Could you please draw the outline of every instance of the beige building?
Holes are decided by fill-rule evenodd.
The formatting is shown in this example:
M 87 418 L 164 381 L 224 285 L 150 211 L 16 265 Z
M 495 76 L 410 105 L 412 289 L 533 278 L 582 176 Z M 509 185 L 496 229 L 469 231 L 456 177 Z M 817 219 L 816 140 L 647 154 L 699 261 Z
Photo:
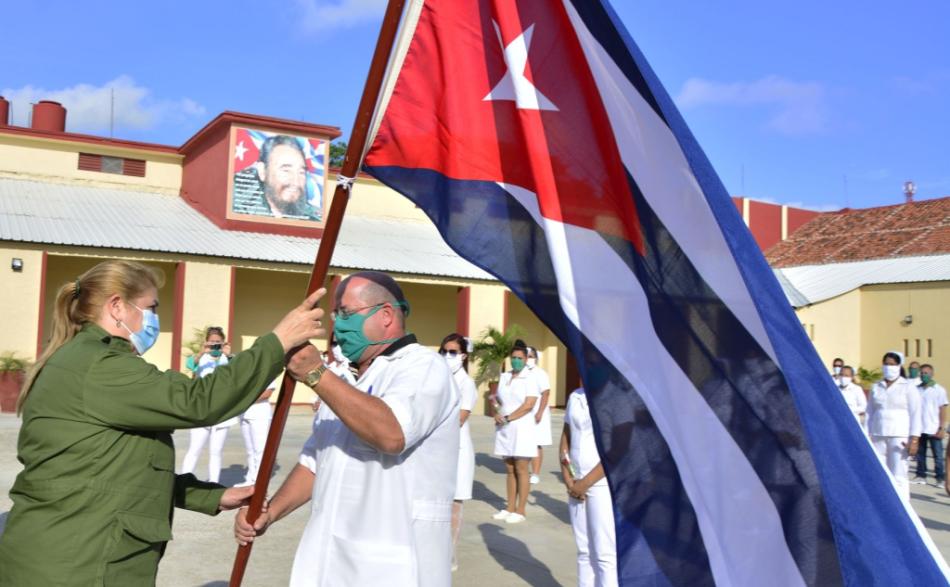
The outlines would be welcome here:
M 799 318 L 824 363 L 829 366 L 836 356 L 856 368 L 879 369 L 884 352 L 896 350 L 904 354 L 907 360 L 933 364 L 937 381 L 950 382 L 950 197 L 899 205 L 823 214 L 807 223 L 787 240 L 772 247 L 766 254 Z
M 24 357 L 35 359 L 48 335 L 52 301 L 58 288 L 103 259 L 122 258 L 143 261 L 161 268 L 166 276 L 159 312 L 162 334 L 145 358 L 161 369 L 183 369 L 188 353 L 182 348 L 196 330 L 209 325 L 224 326 L 236 352 L 248 347 L 304 296 L 323 223 L 306 221 L 283 223 L 272 218 L 244 218 L 232 213 L 231 189 L 245 129 L 303 137 L 323 147 L 340 132 L 335 128 L 235 113 L 223 113 L 180 147 L 123 141 L 63 132 L 63 128 L 23 128 L 0 125 L 0 307 L 3 311 L 0 352 L 13 351 Z M 446 334 L 456 331 L 476 337 L 488 326 L 503 329 L 515 323 L 525 331 L 527 341 L 543 350 L 542 366 L 551 374 L 554 404 L 565 405 L 569 365 L 566 349 L 515 296 L 489 275 L 457 256 L 446 246 L 430 221 L 409 201 L 369 177 L 359 177 L 353 188 L 342 230 L 331 264 L 331 289 L 342 277 L 362 269 L 387 270 L 401 283 L 413 309 L 407 325 L 423 344 L 436 348 Z M 299 385 L 293 401 L 310 402 L 313 392 Z M 327 177 L 322 193 L 333 194 L 334 178 Z

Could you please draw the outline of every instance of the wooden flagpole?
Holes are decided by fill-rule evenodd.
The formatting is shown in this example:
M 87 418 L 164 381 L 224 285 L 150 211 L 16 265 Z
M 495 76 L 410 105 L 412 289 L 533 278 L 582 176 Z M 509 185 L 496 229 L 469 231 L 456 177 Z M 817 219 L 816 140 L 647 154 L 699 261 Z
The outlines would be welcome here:
M 376 106 L 400 22 L 405 0 L 389 0 L 362 96 L 359 105 L 340 175 L 345 178 L 355 178 L 358 172 Z M 260 515 L 275 462 L 278 447 L 287 419 L 296 381 L 285 372 L 255 484 L 255 490 L 248 507 L 247 520 L 252 524 Z M 351 184 L 338 180 L 308 286 L 307 295 L 317 290 L 325 281 L 348 201 Z M 247 566 L 253 542 L 243 546 L 239 546 L 232 569 L 229 587 L 240 587 Z M 324 307 L 333 304 L 331 299 Z

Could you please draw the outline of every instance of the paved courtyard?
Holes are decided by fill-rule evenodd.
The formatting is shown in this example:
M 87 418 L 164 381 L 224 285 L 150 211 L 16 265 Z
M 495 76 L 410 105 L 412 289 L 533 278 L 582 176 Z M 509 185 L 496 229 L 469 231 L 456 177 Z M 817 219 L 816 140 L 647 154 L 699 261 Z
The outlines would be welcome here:
M 491 455 L 493 425 L 488 417 L 476 416 L 472 418 L 472 432 L 477 454 L 474 497 L 465 507 L 465 521 L 459 543 L 459 570 L 454 576 L 454 585 L 463 587 L 488 585 L 499 586 L 531 585 L 541 587 L 575 584 L 574 545 L 569 523 L 565 492 L 558 480 L 556 454 L 553 446 L 546 455 L 541 483 L 532 489 L 527 522 L 513 526 L 491 520 L 490 515 L 503 504 L 504 476 L 502 463 Z M 177 509 L 174 527 L 174 535 L 160 568 L 157 585 L 164 587 L 226 587 L 236 546 L 231 536 L 232 513 L 223 513 L 214 518 Z M 308 508 L 302 508 L 273 527 L 255 545 L 244 584 L 250 586 L 286 586 L 299 537 L 308 516 Z M 913 485 L 913 504 L 945 557 L 950 553 L 950 499 L 940 487 Z M 7 492 L 20 468 L 14 456 L 19 419 L 4 413 L 0 417 L 0 529 L 11 504 Z M 296 453 L 308 435 L 312 415 L 309 409 L 295 407 L 290 416 L 278 458 L 279 468 L 270 486 L 273 492 L 296 461 Z M 239 427 L 232 427 L 227 440 L 221 482 L 232 485 L 243 479 L 245 453 Z M 180 462 L 188 443 L 188 432 L 178 432 L 175 437 Z M 563 413 L 555 410 L 553 425 L 559 432 Z M 197 474 L 206 476 L 206 457 L 199 461 Z

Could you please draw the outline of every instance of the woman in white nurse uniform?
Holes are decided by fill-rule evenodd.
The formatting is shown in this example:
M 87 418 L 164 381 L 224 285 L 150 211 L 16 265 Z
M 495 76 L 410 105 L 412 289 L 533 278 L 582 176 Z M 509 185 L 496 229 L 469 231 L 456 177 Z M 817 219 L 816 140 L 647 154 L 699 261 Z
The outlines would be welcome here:
M 543 447 L 553 445 L 551 425 L 550 396 L 550 379 L 548 375 L 538 364 L 541 359 L 541 353 L 535 347 L 528 347 L 526 365 L 530 373 L 536 377 L 540 392 L 540 396 L 532 415 L 536 423 L 537 445 L 537 453 L 531 462 L 530 484 L 534 485 L 540 482 L 540 473 L 543 461 Z
M 452 570 L 458 570 L 456 548 L 463 517 L 463 501 L 472 499 L 472 492 L 474 473 L 474 450 L 468 420 L 477 398 L 476 384 L 468 374 L 468 340 L 458 333 L 452 333 L 443 340 L 439 350 L 451 369 L 454 381 L 458 389 L 460 398 L 459 415 L 460 428 L 459 451 L 455 493 L 452 514 L 453 561 Z
M 560 444 L 562 475 L 569 494 L 569 512 L 578 553 L 577 557 L 578 587 L 612 587 L 617 585 L 615 526 L 611 496 L 595 443 L 593 427 L 586 394 L 583 388 L 579 388 L 569 396 L 565 416 L 565 421 Z
M 239 422 L 236 416 L 225 421 L 209 427 L 194 428 L 190 430 L 190 438 L 189 447 L 183 460 L 182 469 L 182 474 L 190 473 L 194 471 L 205 443 L 209 443 L 208 472 L 208 480 L 215 483 L 219 482 L 223 448 L 230 427 Z M 225 339 L 225 334 L 222 328 L 213 326 L 207 329 L 204 351 L 196 362 L 196 376 L 202 378 L 210 374 L 218 367 L 228 364 L 229 343 Z
M 272 418 L 272 411 L 269 399 L 274 392 L 279 388 L 282 382 L 283 376 L 281 375 L 269 384 L 257 401 L 240 416 L 240 426 L 244 441 L 247 457 L 248 468 L 245 480 L 237 486 L 248 486 L 255 484 Z
M 905 500 L 910 500 L 907 462 L 909 456 L 916 456 L 922 425 L 921 397 L 917 388 L 905 378 L 902 367 L 903 357 L 895 351 L 884 354 L 882 367 L 883 379 L 872 386 L 867 407 L 867 428 L 873 447 L 893 477 L 899 493 Z
M 496 399 L 500 407 L 495 413 L 496 428 L 494 453 L 504 459 L 507 472 L 507 507 L 495 514 L 492 518 L 510 523 L 518 523 L 525 520 L 525 509 L 529 487 L 529 462 L 537 453 L 536 425 L 532 412 L 540 394 L 536 378 L 526 368 L 526 345 L 518 339 L 510 355 L 511 370 L 501 375 L 496 394 Z

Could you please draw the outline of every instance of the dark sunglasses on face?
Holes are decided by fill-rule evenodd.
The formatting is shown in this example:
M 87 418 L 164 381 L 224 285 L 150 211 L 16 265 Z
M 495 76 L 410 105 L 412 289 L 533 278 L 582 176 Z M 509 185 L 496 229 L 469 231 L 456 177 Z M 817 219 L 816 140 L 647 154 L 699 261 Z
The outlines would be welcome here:
M 440 354 L 444 356 L 454 357 L 460 355 L 458 354 L 463 354 L 458 351 L 452 350 L 442 350 L 441 349 Z

